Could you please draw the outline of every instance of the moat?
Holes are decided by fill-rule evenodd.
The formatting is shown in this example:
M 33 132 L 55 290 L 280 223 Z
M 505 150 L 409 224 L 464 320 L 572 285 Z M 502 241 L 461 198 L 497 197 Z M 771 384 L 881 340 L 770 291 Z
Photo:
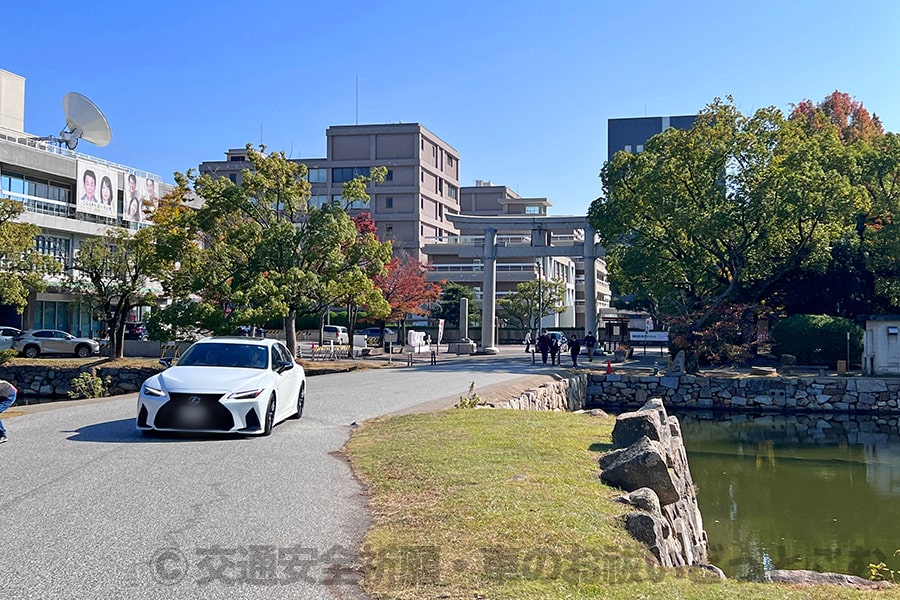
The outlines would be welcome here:
M 710 545 L 710 560 L 733 578 L 759 580 L 767 569 L 808 569 L 866 576 L 868 563 L 884 562 L 893 569 L 900 569 L 900 560 L 892 555 L 900 546 L 900 438 L 897 415 L 880 416 L 836 414 L 754 415 L 703 411 L 669 411 L 680 419 L 691 471 L 698 490 L 699 502 Z

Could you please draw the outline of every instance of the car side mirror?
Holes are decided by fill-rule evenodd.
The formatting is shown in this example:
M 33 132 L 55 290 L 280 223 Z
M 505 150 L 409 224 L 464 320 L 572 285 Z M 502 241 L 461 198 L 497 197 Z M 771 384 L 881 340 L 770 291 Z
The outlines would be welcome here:
M 159 363 L 167 368 L 172 366 L 173 361 L 173 357 L 164 357 L 159 359 Z
M 276 363 L 277 365 L 277 373 L 281 373 L 292 368 L 294 363 L 282 360 L 280 360 Z

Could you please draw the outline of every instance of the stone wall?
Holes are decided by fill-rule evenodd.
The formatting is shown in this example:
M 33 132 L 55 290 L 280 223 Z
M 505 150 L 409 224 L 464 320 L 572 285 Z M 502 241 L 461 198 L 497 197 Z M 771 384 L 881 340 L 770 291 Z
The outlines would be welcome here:
M 97 367 L 51 368 L 40 366 L 14 366 L 6 365 L 0 368 L 0 378 L 10 381 L 19 389 L 19 398 L 23 400 L 38 397 L 42 400 L 49 400 L 67 397 L 67 392 L 71 387 L 71 381 L 83 372 L 89 372 L 101 378 L 111 377 L 108 386 L 110 395 L 129 393 L 138 391 L 144 380 L 160 371 L 163 367 L 123 368 Z
M 900 413 L 900 379 L 883 379 L 852 377 L 758 377 L 722 378 L 687 375 L 679 376 L 642 376 L 590 374 L 587 381 L 585 406 L 589 408 L 639 408 L 651 397 L 660 397 L 667 406 L 673 407 L 744 410 L 784 410 L 829 412 Z
M 708 542 L 697 500 L 696 491 L 690 472 L 677 418 L 668 416 L 660 399 L 652 399 L 637 411 L 619 414 L 613 432 L 613 450 L 600 457 L 601 479 L 605 484 L 622 489 L 628 493 L 616 500 L 632 506 L 635 510 L 625 516 L 625 526 L 634 537 L 646 545 L 664 567 L 681 567 L 708 564 Z
M 538 387 L 526 390 L 514 398 L 494 403 L 494 407 L 518 410 L 553 411 L 574 411 L 583 409 L 586 395 L 587 376 L 582 374 L 542 384 Z

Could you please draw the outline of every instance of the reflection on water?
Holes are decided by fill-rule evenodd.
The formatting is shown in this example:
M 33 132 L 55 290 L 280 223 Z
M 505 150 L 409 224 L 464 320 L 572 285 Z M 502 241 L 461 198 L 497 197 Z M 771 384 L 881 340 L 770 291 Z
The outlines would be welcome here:
M 721 567 L 731 578 L 761 579 L 763 571 L 774 568 L 831 571 L 865 576 L 868 563 L 884 561 L 891 568 L 900 569 L 900 560 L 892 555 L 900 545 L 900 440 L 897 417 L 846 415 L 773 415 L 759 416 L 698 412 L 678 412 L 693 478 L 698 487 L 700 508 L 709 538 L 711 562 Z

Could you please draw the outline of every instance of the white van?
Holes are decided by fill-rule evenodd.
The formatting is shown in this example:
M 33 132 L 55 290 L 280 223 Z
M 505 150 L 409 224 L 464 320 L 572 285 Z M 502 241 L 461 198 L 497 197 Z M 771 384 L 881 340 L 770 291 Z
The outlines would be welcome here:
M 347 328 L 342 326 L 326 325 L 324 327 L 321 343 L 333 342 L 336 344 L 349 344 L 349 334 Z

